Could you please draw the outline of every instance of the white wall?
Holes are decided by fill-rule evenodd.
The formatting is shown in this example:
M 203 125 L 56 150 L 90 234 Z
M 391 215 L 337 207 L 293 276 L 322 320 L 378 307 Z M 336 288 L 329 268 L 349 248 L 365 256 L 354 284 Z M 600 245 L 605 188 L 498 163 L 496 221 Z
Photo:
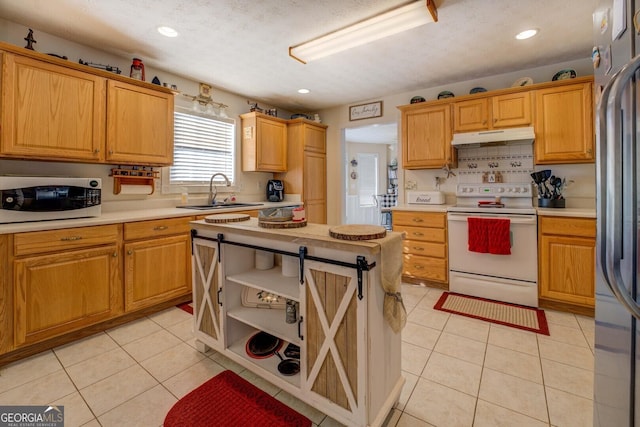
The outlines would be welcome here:
M 370 99 L 357 101 L 350 104 L 354 105 L 383 100 L 383 117 L 358 121 L 359 126 L 388 123 L 392 121 L 400 122 L 400 111 L 395 107 L 408 104 L 413 96 L 423 96 L 427 101 L 436 99 L 439 92 L 448 90 L 459 96 L 468 94 L 471 89 L 478 86 L 484 87 L 489 91 L 510 87 L 519 78 L 526 76 L 531 77 L 535 83 L 548 82 L 559 69 L 574 68 L 579 76 L 593 75 L 592 63 L 589 56 L 581 60 L 572 61 L 488 77 L 428 88 L 423 88 L 398 94 L 380 94 Z M 327 134 L 327 165 L 342 164 L 347 159 L 343 158 L 342 145 L 343 129 L 353 126 L 349 119 L 349 105 L 343 105 L 319 112 L 323 122 L 328 125 Z M 566 195 L 570 196 L 572 190 L 586 195 L 595 194 L 595 168 L 593 164 L 587 165 L 553 165 L 552 169 L 559 172 L 555 174 L 581 182 L 567 189 Z M 438 169 L 405 171 L 398 169 L 399 187 L 399 202 L 403 201 L 403 189 L 408 181 L 416 182 L 418 190 L 434 189 L 436 176 L 444 177 L 444 172 Z M 338 192 L 329 192 L 327 202 L 328 224 L 340 224 L 341 196 Z M 344 177 L 337 174 L 327 174 L 327 188 L 341 188 Z M 452 177 L 442 185 L 441 190 L 446 192 L 448 201 L 453 197 L 457 180 Z M 402 156 L 400 142 L 398 148 L 398 159 Z M 535 169 L 546 169 L 541 166 Z
M 385 124 L 391 121 L 399 122 L 400 113 L 395 106 L 408 104 L 413 96 L 419 95 L 428 100 L 436 99 L 440 91 L 449 90 L 458 95 L 467 94 L 472 87 L 480 86 L 493 90 L 508 87 L 517 79 L 528 75 L 536 82 L 548 81 L 559 69 L 574 68 L 579 76 L 593 74 L 590 57 L 582 60 L 568 62 L 489 77 L 428 88 L 422 88 L 398 94 L 379 94 L 368 100 L 354 101 L 351 105 L 383 100 L 383 117 L 360 120 L 357 125 Z M 104 188 L 103 195 L 104 201 L 139 201 L 142 207 L 152 201 L 179 201 L 179 195 L 164 195 L 157 191 L 152 196 L 112 195 L 112 181 L 108 174 L 112 166 L 70 163 L 40 162 L 13 160 L 0 160 L 0 174 L 20 174 L 88 176 L 103 178 Z M 341 189 L 345 180 L 343 164 L 346 160 L 341 146 L 343 129 L 353 125 L 348 119 L 348 104 L 320 112 L 323 123 L 327 124 L 327 162 L 329 170 L 339 170 L 339 173 L 327 174 L 327 188 Z M 34 27 L 34 34 L 37 41 L 35 47 L 37 51 L 69 56 L 70 61 L 77 62 L 79 58 L 90 62 L 117 66 L 127 74 L 131 63 L 131 58 L 123 58 L 47 34 Z M 238 188 L 236 192 L 241 200 L 256 200 L 263 197 L 266 181 L 273 176 L 269 173 L 241 172 L 240 156 L 237 156 L 236 173 Z M 250 111 L 246 98 L 214 87 L 213 99 L 228 105 L 227 114 L 236 120 L 236 151 L 240 154 L 240 127 L 239 114 Z M 590 195 L 591 187 L 595 188 L 590 174 L 594 169 L 593 165 L 572 165 L 565 174 L 563 165 L 554 166 L 561 174 L 582 183 L 567 190 Z M 155 75 L 163 82 L 176 85 L 182 93 L 198 94 L 198 83 L 181 77 L 178 71 L 171 73 L 146 67 L 146 75 L 149 82 Z M 408 180 L 416 181 L 418 189 L 433 189 L 436 176 L 442 176 L 442 170 L 403 171 L 398 169 L 399 186 L 401 191 Z M 28 28 L 0 18 L 0 40 L 23 47 Z M 330 191 L 328 195 L 327 206 L 328 224 L 341 223 L 342 199 L 340 191 Z M 449 194 L 455 187 L 455 181 L 450 179 L 441 188 Z M 279 111 L 280 117 L 287 117 L 288 112 Z M 401 157 L 401 148 L 399 143 L 397 156 Z M 278 106 L 260 105 L 266 109 Z M 402 202 L 402 190 L 399 198 Z M 177 102 L 181 101 L 178 94 Z
M 103 200 L 107 202 L 123 201 L 128 202 L 140 202 L 140 208 L 153 202 L 163 202 L 175 201 L 175 204 L 179 203 L 180 194 L 161 194 L 159 182 L 155 193 L 149 196 L 139 195 L 113 195 L 113 180 L 109 176 L 110 169 L 118 165 L 100 165 L 72 163 L 7 160 L 0 160 L 0 174 L 40 175 L 38 176 L 55 175 L 94 177 L 103 178 Z M 274 174 L 255 172 L 242 172 L 240 160 L 240 115 L 249 111 L 248 98 L 213 87 L 213 99 L 229 106 L 227 110 L 228 116 L 236 120 L 236 193 L 240 200 L 263 200 L 267 181 Z M 129 75 L 131 58 L 123 58 L 70 41 L 59 38 L 33 28 L 36 41 L 34 47 L 38 52 L 51 53 L 67 56 L 71 62 L 77 63 L 79 59 L 89 62 L 119 67 L 124 75 Z M 175 74 L 145 66 L 146 81 L 151 81 L 155 75 L 163 82 L 176 85 L 181 93 L 197 95 L 199 91 L 199 82 L 188 80 L 179 75 L 180 69 Z M 0 40 L 24 48 L 28 28 L 0 18 Z M 176 105 L 189 105 L 188 99 L 181 95 L 176 95 Z M 279 117 L 289 117 L 289 112 L 278 110 Z M 274 106 L 259 104 L 264 108 L 273 108 Z M 219 193 L 223 193 L 222 187 Z M 204 198 L 205 194 L 199 195 Z

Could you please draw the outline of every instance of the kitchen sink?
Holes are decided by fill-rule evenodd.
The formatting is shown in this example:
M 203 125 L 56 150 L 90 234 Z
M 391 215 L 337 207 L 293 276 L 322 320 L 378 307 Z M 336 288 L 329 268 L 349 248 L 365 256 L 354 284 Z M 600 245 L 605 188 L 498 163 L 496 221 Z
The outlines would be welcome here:
M 208 204 L 194 205 L 190 205 L 176 206 L 179 208 L 191 209 L 200 210 L 205 210 L 220 209 L 240 207 L 257 206 L 262 206 L 262 203 L 226 203 L 222 204 L 213 204 L 215 205 Z

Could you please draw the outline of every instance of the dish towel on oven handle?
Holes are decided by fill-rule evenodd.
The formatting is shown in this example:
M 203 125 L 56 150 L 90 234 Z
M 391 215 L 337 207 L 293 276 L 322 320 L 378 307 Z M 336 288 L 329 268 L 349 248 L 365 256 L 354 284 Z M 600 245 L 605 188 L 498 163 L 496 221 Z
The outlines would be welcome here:
M 511 254 L 510 223 L 510 219 L 470 217 L 467 218 L 468 228 L 468 248 L 470 252 L 487 253 L 498 255 L 507 255 Z
M 488 236 L 487 238 L 488 229 L 486 219 L 487 218 L 467 217 L 468 231 L 468 248 L 470 252 L 488 253 Z
M 492 254 L 501 255 L 511 255 L 510 223 L 510 219 L 503 219 L 493 218 L 487 220 L 488 253 Z

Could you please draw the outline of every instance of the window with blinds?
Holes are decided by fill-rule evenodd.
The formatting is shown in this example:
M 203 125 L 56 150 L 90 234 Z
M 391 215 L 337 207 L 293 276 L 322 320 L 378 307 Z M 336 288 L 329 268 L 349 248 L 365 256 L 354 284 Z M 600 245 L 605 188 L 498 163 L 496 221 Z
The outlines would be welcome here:
M 208 186 L 212 175 L 220 172 L 226 175 L 233 184 L 234 180 L 235 130 L 235 123 L 233 119 L 214 117 L 207 117 L 179 112 L 174 112 L 174 163 L 169 169 L 169 184 L 171 188 L 182 187 L 192 189 L 193 186 Z M 216 177 L 214 183 L 223 184 L 225 180 L 221 177 Z

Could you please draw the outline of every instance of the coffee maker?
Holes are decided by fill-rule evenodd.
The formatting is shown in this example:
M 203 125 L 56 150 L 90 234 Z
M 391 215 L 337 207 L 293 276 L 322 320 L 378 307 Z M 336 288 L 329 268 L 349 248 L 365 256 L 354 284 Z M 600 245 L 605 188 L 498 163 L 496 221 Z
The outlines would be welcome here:
M 274 202 L 279 202 L 283 201 L 284 197 L 284 184 L 282 180 L 269 180 L 267 186 L 266 193 L 267 201 Z

